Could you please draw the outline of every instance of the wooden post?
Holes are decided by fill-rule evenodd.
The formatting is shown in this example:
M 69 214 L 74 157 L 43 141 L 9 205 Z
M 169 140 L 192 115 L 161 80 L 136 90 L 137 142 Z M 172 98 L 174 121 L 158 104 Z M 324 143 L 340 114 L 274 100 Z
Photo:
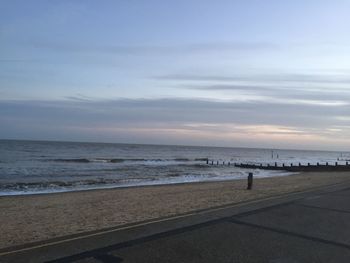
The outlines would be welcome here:
M 301 166 L 301 163 L 299 161 L 299 166 Z
M 328 166 L 328 162 L 326 162 L 326 166 Z
M 285 164 L 283 162 L 282 166 L 285 167 Z
M 247 190 L 251 190 L 253 185 L 253 173 L 249 173 L 248 176 L 248 181 Z
M 293 163 L 291 163 L 291 168 L 293 165 Z
M 308 163 L 308 166 L 310 166 L 310 163 Z
M 317 162 L 317 166 L 319 166 L 319 162 Z
M 338 164 L 338 162 L 335 162 L 335 166 L 339 165 Z
M 277 162 L 275 162 L 275 167 L 277 167 Z
M 212 161 L 211 164 L 212 166 L 214 163 L 214 161 Z
M 223 161 L 223 165 L 225 165 L 225 161 Z
M 206 163 L 208 166 L 209 162 L 209 159 L 207 158 Z

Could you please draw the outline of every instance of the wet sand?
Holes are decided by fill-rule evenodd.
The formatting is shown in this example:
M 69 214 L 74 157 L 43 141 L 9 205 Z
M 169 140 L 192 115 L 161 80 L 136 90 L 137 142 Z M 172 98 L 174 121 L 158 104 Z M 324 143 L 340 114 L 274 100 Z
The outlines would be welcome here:
M 246 180 L 236 180 L 221 182 L 212 182 L 155 186 L 135 187 L 50 194 L 19 196 L 0 197 L 0 248 L 23 244 L 82 232 L 95 230 L 164 217 L 220 206 L 287 193 L 301 191 L 316 187 L 336 184 L 350 180 L 350 172 L 328 173 L 308 173 L 279 177 L 255 179 L 253 190 L 246 190 Z

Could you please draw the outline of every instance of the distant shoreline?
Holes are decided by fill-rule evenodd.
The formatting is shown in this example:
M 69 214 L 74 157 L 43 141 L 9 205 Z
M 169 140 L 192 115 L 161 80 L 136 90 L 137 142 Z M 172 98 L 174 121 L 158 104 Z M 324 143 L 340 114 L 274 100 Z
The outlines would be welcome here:
M 349 152 L 344 150 L 314 149 L 289 148 L 271 147 L 259 147 L 237 146 L 224 146 L 202 145 L 196 145 L 174 144 L 169 144 L 145 143 L 123 142 L 108 142 L 86 141 L 72 141 L 66 140 L 32 139 L 0 139 L 0 141 L 14 141 L 25 142 L 60 143 L 88 144 L 94 144 L 117 145 L 135 145 L 146 146 L 169 147 L 184 147 L 207 148 L 240 149 L 254 150 L 259 149 L 257 150 L 278 151 L 302 151 L 319 152 L 340 153 Z

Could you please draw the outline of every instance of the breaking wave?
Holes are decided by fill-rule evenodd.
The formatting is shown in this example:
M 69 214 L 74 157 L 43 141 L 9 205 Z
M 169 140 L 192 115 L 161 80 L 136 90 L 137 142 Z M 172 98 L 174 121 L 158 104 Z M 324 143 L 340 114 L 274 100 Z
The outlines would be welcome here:
M 136 162 L 199 162 L 203 162 L 207 160 L 207 158 L 192 158 L 194 159 L 186 158 L 164 158 L 166 159 L 156 158 L 147 159 L 141 158 L 60 158 L 58 159 L 47 159 L 44 161 L 49 161 L 67 163 L 93 163 L 97 162 L 114 163 Z

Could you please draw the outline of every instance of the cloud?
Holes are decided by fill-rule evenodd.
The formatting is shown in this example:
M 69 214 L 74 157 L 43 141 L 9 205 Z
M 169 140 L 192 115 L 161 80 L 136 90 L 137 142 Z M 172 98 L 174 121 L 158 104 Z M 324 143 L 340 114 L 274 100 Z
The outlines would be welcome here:
M 316 104 L 292 105 L 264 102 L 234 102 L 193 99 L 175 99 L 171 98 L 157 99 L 138 99 L 96 100 L 84 99 L 80 96 L 60 101 L 0 101 L 0 123 L 3 128 L 0 132 L 0 137 L 5 138 L 18 134 L 26 138 L 30 135 L 36 135 L 35 139 L 42 138 L 51 139 L 113 141 L 147 143 L 188 144 L 233 146 L 266 147 L 275 143 L 281 147 L 290 147 L 314 144 L 313 149 L 319 146 L 331 148 L 334 141 L 341 140 L 340 147 L 350 146 L 350 121 L 340 117 L 350 110 L 349 106 L 341 105 L 332 107 Z
M 85 102 L 94 101 L 94 98 L 81 94 L 80 95 L 79 93 L 74 96 L 69 96 L 63 97 L 67 100 L 81 102 Z
M 224 98 L 233 100 L 249 102 L 255 102 L 271 104 L 276 104 L 275 108 L 279 108 L 279 104 L 288 105 L 315 105 L 332 107 L 347 106 L 350 104 L 350 90 L 348 84 L 350 84 L 350 79 L 349 74 L 340 73 L 338 74 L 300 74 L 274 73 L 268 74 L 248 74 L 236 73 L 231 75 L 194 75 L 180 74 L 159 76 L 155 78 L 165 82 L 171 80 L 175 81 L 172 87 L 178 89 L 198 91 L 198 94 L 204 94 L 208 97 Z
M 181 74 L 170 74 L 166 75 L 156 76 L 153 78 L 160 80 L 190 81 L 197 82 L 239 82 L 271 83 L 298 83 L 329 84 L 350 84 L 350 74 L 299 74 L 279 73 L 277 74 L 241 74 L 219 75 L 203 75 Z
M 58 52 L 81 53 L 93 53 L 116 54 L 139 55 L 151 55 L 174 54 L 190 54 L 198 52 L 228 52 L 226 51 L 239 52 L 246 51 L 248 52 L 266 50 L 274 50 L 278 48 L 276 44 L 261 42 L 224 42 L 202 43 L 171 45 L 120 45 L 116 44 L 106 45 L 89 45 L 74 43 L 33 42 L 32 44 L 35 48 L 52 50 Z
M 345 88 L 325 88 L 314 86 L 310 87 L 287 86 L 273 85 L 229 84 L 201 85 L 181 85 L 177 88 L 209 92 L 213 92 L 217 95 L 220 91 L 228 97 L 233 97 L 244 96 L 248 100 L 253 100 L 267 101 L 271 103 L 298 104 L 316 104 L 330 106 L 348 105 L 350 100 L 350 90 Z
M 107 100 L 93 101 L 74 97 L 73 100 L 55 101 L 0 101 L 0 108 L 3 116 L 17 118 L 23 118 L 35 120 L 55 121 L 65 123 L 75 123 L 84 125 L 88 125 L 92 123 L 104 125 L 113 123 L 118 124 L 126 124 L 175 123 L 225 123 L 248 124 L 252 125 L 257 124 L 263 124 L 289 126 L 325 128 L 331 125 L 340 124 L 339 116 L 343 116 L 349 109 L 349 105 L 339 105 L 335 107 L 329 107 L 328 105 L 312 104 L 294 104 L 272 103 L 260 101 L 254 102 L 227 102 L 195 99 L 173 99 L 169 98 L 159 99 L 129 99 Z

